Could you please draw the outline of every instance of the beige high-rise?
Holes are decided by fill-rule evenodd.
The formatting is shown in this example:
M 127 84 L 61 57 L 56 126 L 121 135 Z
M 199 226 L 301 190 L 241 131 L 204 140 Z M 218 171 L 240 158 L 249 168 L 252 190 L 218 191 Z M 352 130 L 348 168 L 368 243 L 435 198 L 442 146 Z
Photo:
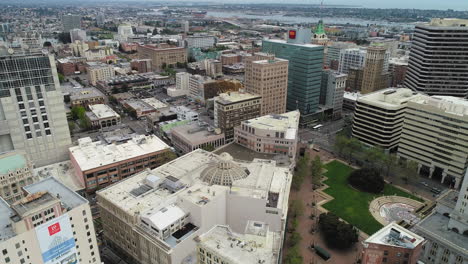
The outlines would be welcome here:
M 366 94 L 372 92 L 385 88 L 386 78 L 384 69 L 387 51 L 385 47 L 381 46 L 370 46 L 367 50 L 365 65 L 363 72 L 363 78 L 361 92 L 362 94 Z
M 245 67 L 245 83 L 246 91 L 250 93 L 257 94 L 262 96 L 261 115 L 276 114 L 281 114 L 286 112 L 287 89 L 288 83 L 288 60 L 277 58 L 273 55 L 264 53 L 255 53 L 252 57 L 247 59 Z

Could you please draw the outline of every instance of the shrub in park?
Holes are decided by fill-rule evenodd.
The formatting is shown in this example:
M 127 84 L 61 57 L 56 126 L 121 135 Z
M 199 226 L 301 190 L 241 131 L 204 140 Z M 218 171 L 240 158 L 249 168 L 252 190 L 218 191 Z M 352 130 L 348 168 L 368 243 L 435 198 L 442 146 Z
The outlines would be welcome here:
M 373 193 L 379 193 L 383 191 L 385 183 L 383 178 L 378 170 L 373 168 L 363 168 L 354 171 L 349 175 L 348 179 L 348 183 L 354 187 L 362 191 Z
M 344 250 L 349 248 L 358 241 L 358 232 L 353 226 L 342 221 L 335 215 L 332 213 L 324 213 L 319 216 L 319 228 L 323 235 L 325 241 L 328 247 L 333 248 Z

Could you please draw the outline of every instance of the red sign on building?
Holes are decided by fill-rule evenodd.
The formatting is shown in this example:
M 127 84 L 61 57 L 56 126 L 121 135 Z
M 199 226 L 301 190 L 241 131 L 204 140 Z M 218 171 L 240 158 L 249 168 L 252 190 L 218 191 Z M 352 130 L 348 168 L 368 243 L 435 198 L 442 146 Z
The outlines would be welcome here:
M 289 39 L 295 39 L 296 37 L 296 30 L 289 30 Z
M 49 235 L 51 236 L 61 231 L 61 228 L 59 223 L 58 222 L 48 227 Z

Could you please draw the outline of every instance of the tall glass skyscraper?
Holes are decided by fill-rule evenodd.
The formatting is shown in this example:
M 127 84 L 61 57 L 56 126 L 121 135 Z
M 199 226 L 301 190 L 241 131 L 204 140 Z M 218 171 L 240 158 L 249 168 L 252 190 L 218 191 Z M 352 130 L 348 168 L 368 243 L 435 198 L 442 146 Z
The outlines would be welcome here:
M 63 97 L 60 87 L 54 59 L 52 55 L 39 53 L 35 54 L 15 53 L 11 50 L 7 53 L 4 49 L 0 56 L 0 153 L 7 152 L 14 150 L 24 152 L 37 167 L 65 160 L 68 158 L 68 148 L 71 144 L 70 134 L 64 108 Z
M 319 106 L 324 50 L 324 46 L 310 44 L 310 29 L 295 29 L 288 32 L 288 40 L 263 40 L 262 47 L 263 52 L 275 54 L 276 57 L 289 60 L 288 80 L 287 101 L 287 110 L 299 110 L 301 114 L 301 126 L 311 122 L 312 117 L 317 111 Z M 301 35 L 308 35 L 308 37 L 304 37 Z

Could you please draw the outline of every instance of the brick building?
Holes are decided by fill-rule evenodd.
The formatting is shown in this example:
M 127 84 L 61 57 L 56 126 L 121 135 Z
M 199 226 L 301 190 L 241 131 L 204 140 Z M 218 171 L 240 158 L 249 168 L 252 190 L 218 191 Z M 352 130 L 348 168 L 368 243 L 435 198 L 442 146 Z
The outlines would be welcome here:
M 153 169 L 165 163 L 170 152 L 170 147 L 155 135 L 147 136 L 140 135 L 125 143 L 119 145 L 111 144 L 107 145 L 100 142 L 92 142 L 90 137 L 78 139 L 78 146 L 71 147 L 69 150 L 70 159 L 75 170 L 75 176 L 79 182 L 83 183 L 87 192 L 93 192 L 98 189 L 128 177 L 147 168 Z

